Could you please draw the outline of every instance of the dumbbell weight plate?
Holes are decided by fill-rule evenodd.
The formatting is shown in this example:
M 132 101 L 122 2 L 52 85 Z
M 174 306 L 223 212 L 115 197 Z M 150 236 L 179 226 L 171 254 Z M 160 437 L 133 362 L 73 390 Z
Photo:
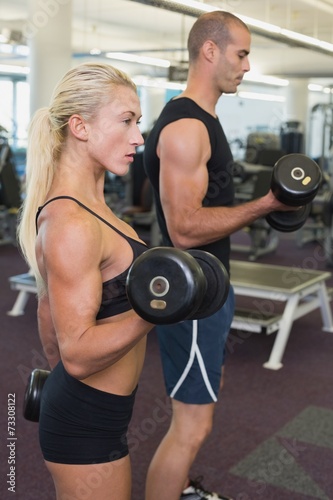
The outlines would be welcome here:
M 40 421 L 39 420 L 41 397 L 42 390 L 50 372 L 46 370 L 34 369 L 30 375 L 28 381 L 24 397 L 23 412 L 24 418 L 30 421 L 36 422 Z
M 134 261 L 128 273 L 126 285 L 127 293 L 130 304 L 140 317 L 154 324 L 170 324 L 185 320 L 190 315 L 198 309 L 206 292 L 206 281 L 201 267 L 191 255 L 178 249 L 170 247 L 156 247 L 146 251 Z
M 332 226 L 333 208 L 333 193 L 329 191 L 325 193 L 323 202 L 322 213 L 322 220 L 325 226 L 329 228 Z
M 207 286 L 207 290 L 203 298 L 203 300 L 199 308 L 189 319 L 201 319 L 212 315 L 218 311 L 224 304 L 228 296 L 230 285 L 229 276 L 225 268 L 219 259 L 210 253 L 200 250 L 192 249 L 187 252 L 193 256 L 200 265 L 206 278 Z
M 311 203 L 305 205 L 294 211 L 286 211 L 288 212 L 276 211 L 271 213 L 266 216 L 266 220 L 272 228 L 278 231 L 285 232 L 292 232 L 297 230 L 301 228 L 304 224 L 310 213 L 311 209 Z
M 305 155 L 296 153 L 286 155 L 279 159 L 273 168 L 271 184 L 272 191 L 276 198 L 283 203 L 290 206 L 301 206 L 310 203 L 316 195 L 322 181 L 322 173 L 320 168 L 317 163 Z

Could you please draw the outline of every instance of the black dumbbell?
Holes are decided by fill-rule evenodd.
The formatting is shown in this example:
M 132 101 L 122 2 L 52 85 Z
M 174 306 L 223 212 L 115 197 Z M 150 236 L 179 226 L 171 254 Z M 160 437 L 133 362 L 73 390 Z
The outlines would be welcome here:
M 41 396 L 44 385 L 50 372 L 50 371 L 38 369 L 34 369 L 31 373 L 29 377 L 24 397 L 23 410 L 23 414 L 24 418 L 30 421 L 37 422 L 39 421 L 41 398 Z
M 196 311 L 193 312 L 188 319 L 200 319 L 210 316 L 219 310 L 223 305 L 228 297 L 230 285 L 229 276 L 225 268 L 222 264 L 220 260 L 208 252 L 195 249 L 192 249 L 187 251 L 201 266 L 206 281 L 205 286 L 206 291 L 199 307 Z
M 317 163 L 305 155 L 296 153 L 284 156 L 278 160 L 273 169 L 271 183 L 271 189 L 275 197 L 281 202 L 292 207 L 300 207 L 298 210 L 285 212 L 279 211 L 272 212 L 265 217 L 270 226 L 278 231 L 287 232 L 295 231 L 301 228 L 310 214 L 311 208 L 310 204 L 318 192 L 322 181 L 322 173 L 320 168 Z
M 140 317 L 154 324 L 172 324 L 188 319 L 200 319 L 212 315 L 222 307 L 228 295 L 230 285 L 228 273 L 220 261 L 210 253 L 198 250 L 183 251 L 172 247 L 156 247 L 148 250 L 134 261 L 129 271 L 126 284 L 128 298 L 131 305 Z
M 322 220 L 325 226 L 329 228 L 332 226 L 333 214 L 333 192 L 329 191 L 327 191 L 324 195 L 322 213 Z

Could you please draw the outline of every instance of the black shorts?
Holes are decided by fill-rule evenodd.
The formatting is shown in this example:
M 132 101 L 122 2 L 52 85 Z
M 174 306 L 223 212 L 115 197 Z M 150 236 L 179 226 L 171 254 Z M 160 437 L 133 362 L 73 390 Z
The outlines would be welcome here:
M 136 390 L 129 396 L 124 396 L 107 393 L 91 387 L 70 376 L 65 370 L 63 364 L 60 362 L 50 374 L 43 388 L 39 426 L 39 432 L 40 444 L 44 459 L 51 462 L 67 464 L 93 464 L 111 462 L 128 455 L 127 432 L 133 409 Z

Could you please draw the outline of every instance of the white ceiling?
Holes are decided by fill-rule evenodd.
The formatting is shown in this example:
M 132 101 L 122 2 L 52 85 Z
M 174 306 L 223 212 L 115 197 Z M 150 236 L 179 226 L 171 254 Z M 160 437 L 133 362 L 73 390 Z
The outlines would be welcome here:
M 128 51 L 172 60 L 176 63 L 186 58 L 186 37 L 196 17 L 180 14 L 132 0 L 73 0 L 73 19 L 72 46 L 73 54 L 87 53 L 93 48 L 98 48 L 104 51 Z M 333 44 L 333 0 L 207 0 L 205 3 L 242 15 L 251 17 L 329 42 Z M 333 57 L 311 50 L 289 46 L 254 34 L 250 58 L 252 69 L 265 74 L 289 78 L 296 77 L 305 77 L 312 80 L 320 78 L 319 82 L 333 84 Z M 0 0 L 0 29 L 5 28 L 21 30 L 28 17 L 28 0 Z M 0 63 L 28 64 L 23 58 L 14 60 L 0 53 Z

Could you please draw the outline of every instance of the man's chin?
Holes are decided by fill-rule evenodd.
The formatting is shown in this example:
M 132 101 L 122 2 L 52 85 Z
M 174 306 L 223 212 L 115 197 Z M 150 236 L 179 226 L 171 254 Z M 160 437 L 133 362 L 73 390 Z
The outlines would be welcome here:
M 232 95 L 237 93 L 237 87 L 236 85 L 234 89 L 223 90 L 223 94 L 225 94 Z

